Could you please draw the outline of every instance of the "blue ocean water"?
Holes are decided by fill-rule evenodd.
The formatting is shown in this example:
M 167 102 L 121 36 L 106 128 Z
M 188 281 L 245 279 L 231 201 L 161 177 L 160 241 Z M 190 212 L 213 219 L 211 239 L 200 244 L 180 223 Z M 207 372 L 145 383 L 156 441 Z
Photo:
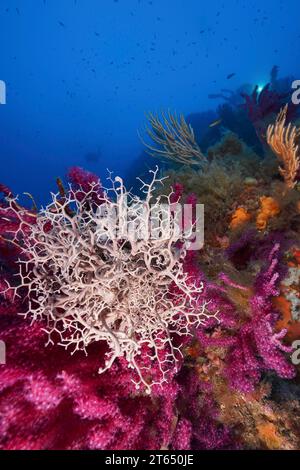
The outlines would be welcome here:
M 300 39 L 299 22 L 300 4 L 298 0 L 265 0 L 261 1 L 237 0 L 212 0 L 208 2 L 191 0 L 0 0 L 0 41 L 1 45 L 0 78 L 6 85 L 6 104 L 0 106 L 0 180 L 12 188 L 14 193 L 31 192 L 39 203 L 45 203 L 57 176 L 63 176 L 71 165 L 79 165 L 106 178 L 106 167 L 130 180 L 146 165 L 152 166 L 151 157 L 145 156 L 137 131 L 142 130 L 146 122 L 145 113 L 169 109 L 187 115 L 211 110 L 212 114 L 221 100 L 212 100 L 207 95 L 219 93 L 222 88 L 235 90 L 244 84 L 264 86 L 268 80 L 272 66 L 277 65 L 282 76 L 296 76 L 299 70 L 300 54 Z

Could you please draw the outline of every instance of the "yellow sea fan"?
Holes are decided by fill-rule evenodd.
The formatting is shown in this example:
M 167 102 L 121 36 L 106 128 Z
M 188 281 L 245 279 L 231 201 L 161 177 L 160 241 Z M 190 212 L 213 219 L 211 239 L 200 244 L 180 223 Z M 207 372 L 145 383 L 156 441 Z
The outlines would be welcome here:
M 298 154 L 299 149 L 296 143 L 296 139 L 300 133 L 300 130 L 298 129 L 290 123 L 286 127 L 286 117 L 288 106 L 287 104 L 279 113 L 274 124 L 268 126 L 266 135 L 268 144 L 277 156 L 282 162 L 283 166 L 279 168 L 280 173 L 283 177 L 287 187 L 291 189 L 295 186 L 297 173 L 300 166 L 300 160 Z
M 151 139 L 158 146 L 155 147 L 146 143 L 141 139 L 148 150 L 148 153 L 153 156 L 160 158 L 166 158 L 185 165 L 202 165 L 207 162 L 206 158 L 199 147 L 195 139 L 194 132 L 191 126 L 187 124 L 183 115 L 178 116 L 169 112 L 166 114 L 162 113 L 160 117 L 149 112 L 148 118 L 150 126 L 146 127 L 146 131 Z

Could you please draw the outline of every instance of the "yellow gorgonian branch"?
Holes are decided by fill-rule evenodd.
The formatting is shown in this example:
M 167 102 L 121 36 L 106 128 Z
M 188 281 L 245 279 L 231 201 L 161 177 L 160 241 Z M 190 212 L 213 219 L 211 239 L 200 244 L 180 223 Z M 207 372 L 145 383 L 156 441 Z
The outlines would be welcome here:
M 206 158 L 201 151 L 195 139 L 194 132 L 191 126 L 186 123 L 183 115 L 178 116 L 169 112 L 166 114 L 162 113 L 160 117 L 151 113 L 148 116 L 150 127 L 146 127 L 146 132 L 154 143 L 158 145 L 156 147 L 143 142 L 147 148 L 150 155 L 161 158 L 166 158 L 182 164 L 192 165 L 193 164 L 200 165 L 206 162 Z
M 300 133 L 300 130 L 298 129 L 290 123 L 286 126 L 286 117 L 288 106 L 287 104 L 279 113 L 275 122 L 276 123 L 267 127 L 267 140 L 268 144 L 277 156 L 282 162 L 283 166 L 279 166 L 279 172 L 283 177 L 287 187 L 291 189 L 295 186 L 297 173 L 300 166 L 300 161 L 298 153 L 299 149 L 298 145 L 296 143 L 296 139 Z

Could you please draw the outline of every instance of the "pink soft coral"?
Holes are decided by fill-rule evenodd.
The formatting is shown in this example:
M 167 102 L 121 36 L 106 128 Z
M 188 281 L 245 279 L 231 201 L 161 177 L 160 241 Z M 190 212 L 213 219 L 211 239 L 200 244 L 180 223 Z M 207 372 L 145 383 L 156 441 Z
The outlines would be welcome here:
M 196 446 L 203 428 L 198 428 L 196 419 L 192 424 L 188 417 L 181 416 L 176 427 L 177 411 L 176 401 L 184 396 L 184 384 L 177 380 L 177 373 L 182 365 L 182 358 L 177 360 L 177 368 L 170 368 L 167 382 L 152 387 L 151 398 L 137 391 L 132 382 L 133 373 L 124 357 L 120 356 L 102 375 L 96 374 L 99 364 L 103 366 L 108 348 L 103 341 L 86 344 L 87 357 L 79 350 L 72 355 L 55 344 L 45 345 L 47 338 L 44 320 L 31 324 L 16 314 L 27 311 L 32 300 L 27 296 L 26 286 L 17 292 L 14 288 L 17 260 L 25 256 L 24 261 L 28 261 L 26 249 L 37 222 L 37 215 L 19 206 L 9 191 L 5 193 L 9 199 L 3 201 L 1 208 L 5 216 L 0 232 L 5 250 L 1 251 L 2 273 L 1 282 L 0 339 L 7 344 L 7 364 L 0 366 L 0 401 L 1 429 L 0 448 L 5 449 L 133 449 L 188 448 Z M 160 362 L 153 362 L 142 344 L 140 357 L 136 359 L 138 365 L 148 370 L 154 379 L 161 374 Z M 182 324 L 185 309 L 181 301 L 180 282 L 176 289 L 174 281 L 173 287 L 166 295 L 166 301 L 178 303 L 177 312 L 175 320 Z M 80 194 L 76 201 L 89 209 L 96 185 L 87 186 L 87 193 L 83 192 L 85 174 L 81 182 L 80 176 L 77 182 Z M 202 281 L 196 278 L 186 263 L 182 272 L 190 293 L 193 286 L 197 294 L 202 292 Z M 66 194 L 57 196 L 57 205 L 48 208 L 53 213 L 68 204 Z M 193 410 L 198 409 L 197 399 L 202 390 L 196 387 L 190 399 L 196 402 L 191 405 Z M 159 348 L 158 353 L 163 364 L 168 358 L 166 348 Z M 179 348 L 182 341 L 188 341 L 189 336 L 174 339 L 174 348 Z M 44 236 L 53 230 L 53 219 L 50 224 L 43 224 Z M 189 302 L 194 301 L 198 311 L 202 304 L 200 296 L 196 295 L 194 300 L 189 296 Z M 53 331 L 53 340 L 60 339 L 59 332 Z M 66 215 L 72 221 L 73 205 Z M 163 331 L 156 334 L 156 340 L 167 333 Z M 95 183 L 94 176 L 87 179 Z M 193 437 L 196 433 L 197 437 L 194 444 Z M 29 267 L 33 260 L 29 257 Z
M 283 353 L 286 352 L 292 352 L 290 348 L 282 344 L 281 340 L 285 335 L 285 329 L 278 333 L 275 332 L 275 324 L 279 317 L 278 312 L 274 309 L 272 301 L 273 297 L 279 295 L 279 285 L 283 274 L 280 265 L 280 259 L 281 255 L 280 244 L 276 243 L 267 256 L 266 264 L 257 275 L 254 286 L 254 293 L 250 300 L 251 311 L 252 315 L 250 319 L 245 322 L 238 332 L 234 344 L 228 353 L 227 360 L 226 374 L 231 385 L 238 390 L 245 392 L 253 391 L 260 378 L 263 371 L 272 370 L 276 372 L 280 377 L 287 378 L 293 378 L 296 372 L 294 366 L 288 362 Z

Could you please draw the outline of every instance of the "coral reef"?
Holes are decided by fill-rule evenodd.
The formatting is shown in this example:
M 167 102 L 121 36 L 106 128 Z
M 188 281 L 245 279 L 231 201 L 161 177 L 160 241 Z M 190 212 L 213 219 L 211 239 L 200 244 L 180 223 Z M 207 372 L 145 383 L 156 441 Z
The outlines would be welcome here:
M 231 132 L 227 132 L 219 143 L 214 146 L 210 147 L 207 151 L 208 158 L 211 160 L 218 157 L 223 158 L 227 156 L 236 156 L 240 155 L 243 151 L 243 145 L 241 141 L 236 134 Z
M 109 175 L 110 187 L 105 189 L 97 176 L 77 167 L 70 168 L 66 182 L 57 178 L 58 191 L 44 209 L 29 208 L 4 185 L 0 186 L 0 338 L 7 346 L 6 364 L 0 364 L 0 449 L 151 449 L 155 450 L 244 449 L 300 449 L 299 413 L 300 409 L 299 355 L 300 321 L 300 204 L 299 135 L 294 106 L 283 107 L 289 96 L 288 79 L 278 79 L 278 67 L 273 67 L 269 83 L 261 90 L 251 86 L 235 92 L 221 91 L 225 103 L 215 112 L 195 113 L 186 119 L 170 114 L 150 115 L 149 134 L 155 144 L 146 145 L 153 156 L 167 160 L 163 167 L 152 172 L 152 182 L 138 177 L 141 192 L 127 191 L 121 178 Z M 195 208 L 197 202 L 205 205 L 205 244 L 199 251 L 191 250 L 197 218 Z M 191 211 L 187 220 L 182 220 L 181 204 L 189 204 Z M 220 125 L 206 130 L 212 115 Z M 29 206 L 34 200 L 28 192 Z
M 1 449 L 216 449 L 259 448 L 298 448 L 297 423 L 289 418 L 291 404 L 279 405 L 268 398 L 281 377 L 292 380 L 296 371 L 288 357 L 292 348 L 283 343 L 284 334 L 289 333 L 287 322 L 280 324 L 280 309 L 274 302 L 289 287 L 282 284 L 289 268 L 284 258 L 290 245 L 281 234 L 257 232 L 254 217 L 252 230 L 232 230 L 235 241 L 215 239 L 209 238 L 200 256 L 194 251 L 187 250 L 179 236 L 156 240 L 155 245 L 123 234 L 121 238 L 109 236 L 107 214 L 110 207 L 116 208 L 126 193 L 131 201 L 131 220 L 136 220 L 140 199 L 127 193 L 121 179 L 111 179 L 110 191 L 103 188 L 97 177 L 75 167 L 68 175 L 71 185 L 67 188 L 59 181 L 59 192 L 45 209 L 38 212 L 23 208 L 8 188 L 2 187 L 4 197 L 1 203 L 1 284 L 0 339 L 10 345 L 6 365 L 1 365 L 0 387 Z M 155 202 L 162 189 L 174 214 L 178 201 L 195 204 L 198 197 L 186 188 L 183 180 L 173 184 L 171 192 L 161 187 L 154 171 L 154 181 L 143 186 L 146 203 Z M 97 302 L 99 315 L 89 316 L 84 313 L 85 300 L 92 313 Z M 101 306 L 105 302 L 105 328 L 99 326 Z M 105 362 L 115 353 L 114 344 L 119 344 L 120 350 L 108 368 Z M 59 342 L 75 346 L 73 355 L 59 346 Z M 116 285 L 105 283 L 105 275 L 115 274 Z M 117 289 L 125 278 L 130 285 L 128 289 Z M 172 281 L 166 276 L 173 259 Z M 114 294 L 114 302 L 110 303 L 108 285 Z M 155 259 L 147 256 L 148 250 L 155 250 Z M 137 346 L 130 357 L 128 344 Z M 86 279 L 85 274 L 97 272 L 97 276 Z M 128 321 L 135 324 L 130 337 Z M 50 344 L 46 347 L 50 327 L 52 331 Z M 274 384 L 265 381 L 271 372 Z M 136 268 L 140 273 L 138 280 L 133 279 Z M 288 443 L 285 437 L 287 431 L 293 438 Z M 29 322 L 32 315 L 40 321 Z M 81 343 L 87 355 L 78 348 Z M 28 314 L 25 320 L 18 313 Z M 148 295 L 153 288 L 150 304 Z
M 70 173 L 76 176 L 75 184 L 68 190 L 53 196 L 53 202 L 41 213 L 34 214 L 18 204 L 9 189 L 4 191 L 5 197 L 1 203 L 1 240 L 6 249 L 1 251 L 2 270 L 0 323 L 1 339 L 9 344 L 7 363 L 1 366 L 0 385 L 1 449 L 128 449 L 195 448 L 208 446 L 212 448 L 235 446 L 229 427 L 222 431 L 222 424 L 217 421 L 217 412 L 212 400 L 210 412 L 204 404 L 196 403 L 202 394 L 204 402 L 209 398 L 205 390 L 200 390 L 196 372 L 182 367 L 182 361 L 178 361 L 178 368 L 171 367 L 167 382 L 151 386 L 151 398 L 141 390 L 137 390 L 132 380 L 133 372 L 124 356 L 119 356 L 103 374 L 96 374 L 99 363 L 104 364 L 108 345 L 103 341 L 88 342 L 85 346 L 87 356 L 77 349 L 72 356 L 53 340 L 46 348 L 47 336 L 47 322 L 57 321 L 54 315 L 61 314 L 66 305 L 60 306 L 59 312 L 54 310 L 53 303 L 56 297 L 65 302 L 68 298 L 68 288 L 74 286 L 72 297 L 77 297 L 77 306 L 82 296 L 77 296 L 75 283 L 57 286 L 50 282 L 60 279 L 64 270 L 67 277 L 73 274 L 68 257 L 52 257 L 53 263 L 48 260 L 46 243 L 55 242 L 58 254 L 71 241 L 74 225 L 80 218 L 83 228 L 90 219 L 95 193 L 100 188 L 98 179 L 92 179 L 92 188 L 89 184 L 84 188 L 84 182 L 91 182 L 90 175 L 78 168 Z M 183 260 L 184 269 L 181 273 L 179 285 L 176 284 L 176 273 L 171 286 L 170 297 L 178 315 L 171 320 L 178 334 L 193 303 L 192 294 L 197 294 L 197 324 L 200 320 L 205 298 L 202 294 L 203 288 L 202 280 L 196 275 L 187 255 Z M 27 292 L 21 294 L 15 274 L 22 259 L 27 263 L 37 263 L 33 269 L 34 281 L 38 285 L 43 276 L 53 305 L 38 299 L 44 293 L 35 291 L 37 301 Z M 186 391 L 187 381 L 186 377 L 196 385 L 190 391 L 191 401 L 188 408 L 181 410 L 182 397 L 187 398 Z M 141 357 L 137 360 L 155 373 L 156 369 L 146 351 L 142 346 Z M 32 310 L 34 315 L 40 304 L 40 321 L 30 322 L 17 314 Z M 188 274 L 189 303 L 183 306 L 181 290 L 187 277 L 184 273 Z M 172 204 L 176 203 L 183 188 L 177 185 L 171 195 Z M 70 331 L 55 333 L 59 340 L 69 340 L 73 326 Z M 155 272 L 157 290 L 161 265 L 149 263 Z M 78 263 L 89 264 L 82 245 Z M 215 311 L 211 306 L 207 314 L 211 320 L 218 323 Z M 162 340 L 166 321 L 157 317 L 152 319 L 164 323 L 162 333 L 158 332 L 158 341 Z M 162 349 L 158 352 L 168 366 L 169 359 Z M 184 333 L 179 342 L 188 344 L 190 338 Z M 202 416 L 201 409 L 205 409 L 205 416 L 199 422 L 192 413 Z M 101 189 L 101 209 L 107 195 Z M 140 317 L 145 324 L 140 326 L 147 328 L 148 317 Z M 58 220 L 63 232 L 54 231 Z M 143 302 L 139 296 L 139 312 L 143 311 Z M 46 266 L 50 269 L 46 277 L 41 275 Z M 61 262 L 55 274 L 55 262 L 59 258 Z M 151 185 L 146 186 L 146 194 L 151 194 Z M 210 427 L 210 438 L 206 434 L 207 422 Z M 136 269 L 144 265 L 139 259 Z M 36 246 L 37 236 L 42 250 Z M 166 305 L 170 306 L 170 301 L 166 295 Z M 146 298 L 147 285 L 142 292 Z M 63 239 L 57 239 L 57 235 L 64 235 Z M 82 319 L 78 316 L 78 328 Z M 93 233 L 91 224 L 89 235 Z
M 297 259 L 299 249 L 300 209 L 298 154 L 299 137 L 296 125 L 284 123 L 294 118 L 295 108 L 287 116 L 287 108 L 283 108 L 273 125 L 274 120 L 289 95 L 283 85 L 279 93 L 277 73 L 274 69 L 272 83 L 264 88 L 262 96 L 257 89 L 246 99 L 248 118 L 262 144 L 259 150 L 252 135 L 252 149 L 245 144 L 243 132 L 239 133 L 239 127 L 219 132 L 218 142 L 207 149 L 207 165 L 199 170 L 188 167 L 172 167 L 163 173 L 169 177 L 170 186 L 179 188 L 183 200 L 192 192 L 205 207 L 205 243 L 200 255 L 193 260 L 193 269 L 204 282 L 204 297 L 211 300 L 210 306 L 220 312 L 218 324 L 210 324 L 196 331 L 196 340 L 185 349 L 186 361 L 192 369 L 196 368 L 202 388 L 206 385 L 210 390 L 224 430 L 229 425 L 238 436 L 235 444 L 243 448 L 298 449 L 300 444 L 300 431 L 293 414 L 299 412 L 299 366 L 291 363 L 293 351 L 292 343 L 300 336 L 299 311 L 299 263 Z M 244 120 L 246 107 L 231 111 L 234 118 L 241 114 Z M 281 159 L 284 168 L 278 169 L 276 160 L 269 148 Z M 191 427 L 184 422 L 184 436 L 188 434 Z M 260 156 L 252 150 L 258 148 Z

